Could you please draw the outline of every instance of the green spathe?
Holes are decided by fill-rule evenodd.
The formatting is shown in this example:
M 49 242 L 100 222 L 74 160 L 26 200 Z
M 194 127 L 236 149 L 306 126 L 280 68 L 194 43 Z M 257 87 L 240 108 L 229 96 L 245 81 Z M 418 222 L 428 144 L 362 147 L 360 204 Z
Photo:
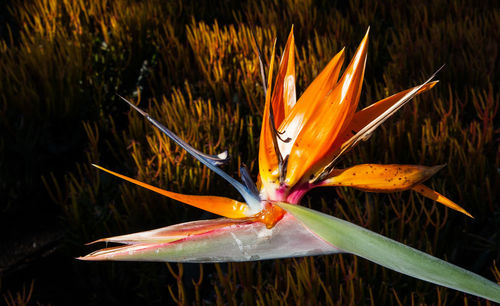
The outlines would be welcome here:
M 299 220 L 308 228 L 323 239 L 346 252 L 354 254 L 401 273 L 434 283 L 491 300 L 500 303 L 500 286 L 476 274 L 420 251 L 412 248 L 349 222 L 334 217 L 305 207 L 283 203 L 275 203 Z

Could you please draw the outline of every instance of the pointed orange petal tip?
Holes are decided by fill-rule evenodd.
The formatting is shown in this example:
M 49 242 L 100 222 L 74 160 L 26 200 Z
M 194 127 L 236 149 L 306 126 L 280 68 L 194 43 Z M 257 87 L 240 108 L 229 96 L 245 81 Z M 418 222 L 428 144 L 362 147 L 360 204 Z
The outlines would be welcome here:
M 440 82 L 439 80 L 434 80 L 436 81 L 429 82 L 428 85 L 428 89 L 432 89 L 436 84 Z
M 274 117 L 275 126 L 279 127 L 284 118 L 287 116 L 295 104 L 296 100 L 295 79 L 295 61 L 294 57 L 295 53 L 295 48 L 293 28 L 289 35 L 279 63 L 279 68 L 276 76 L 274 88 L 273 89 L 271 101 Z
M 415 186 L 412 189 L 417 192 L 428 198 L 440 203 L 452 209 L 460 212 L 468 216 L 469 217 L 474 219 L 474 217 L 468 212 L 460 206 L 442 195 L 439 193 L 431 189 L 424 185 L 420 184 Z
M 358 52 L 360 51 L 364 53 L 366 53 L 367 45 L 368 45 L 367 42 L 369 38 L 370 26 L 368 26 L 367 30 L 358 48 Z

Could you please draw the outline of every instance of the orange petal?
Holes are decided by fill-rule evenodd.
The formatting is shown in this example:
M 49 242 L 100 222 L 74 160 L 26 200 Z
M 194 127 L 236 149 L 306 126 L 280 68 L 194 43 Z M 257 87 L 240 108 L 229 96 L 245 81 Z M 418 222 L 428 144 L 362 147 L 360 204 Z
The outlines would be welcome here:
M 337 148 L 341 146 L 341 145 L 369 123 L 374 120 L 397 102 L 402 98 L 409 92 L 417 87 L 415 87 L 398 93 L 372 104 L 369 106 L 355 113 L 353 117 L 348 126 L 346 126 L 339 137 L 335 141 L 333 147 Z M 422 93 L 432 88 L 436 85 L 438 81 L 434 81 L 427 84 L 419 90 L 417 94 Z
M 279 131 L 284 133 L 283 139 L 290 138 L 291 142 L 287 143 L 279 142 L 280 146 L 280 150 L 283 156 L 289 155 L 294 141 L 301 130 L 314 114 L 319 106 L 326 96 L 335 86 L 344 60 L 344 49 L 343 49 L 332 58 L 328 64 L 309 86 L 282 122 L 278 129 Z
M 295 79 L 295 50 L 293 30 L 293 25 L 290 32 L 285 49 L 281 58 L 279 69 L 272 95 L 272 102 L 276 127 L 279 127 L 281 123 L 291 110 L 295 104 L 296 100 Z
M 375 118 L 370 121 L 364 123 L 364 125 L 359 125 L 358 128 L 361 128 L 357 132 L 353 130 L 355 134 L 346 140 L 342 139 L 333 144 L 331 149 L 334 150 L 332 154 L 327 156 L 331 159 L 325 163 L 323 167 L 318 169 L 319 171 L 315 174 L 310 176 L 314 182 L 322 180 L 331 172 L 335 164 L 340 157 L 361 141 L 364 141 L 368 139 L 375 129 L 407 103 L 416 95 L 420 92 L 420 90 L 428 85 L 442 67 L 441 67 L 426 81 L 422 84 L 411 89 L 398 100 L 391 105 L 390 103 L 385 104 L 383 103 L 379 105 L 381 110 L 385 105 L 389 107 L 386 109 Z M 347 129 L 349 124 L 345 124 L 340 135 L 341 138 L 343 134 Z
M 274 147 L 273 140 L 274 135 L 272 133 L 269 116 L 270 108 L 271 95 L 272 73 L 274 64 L 275 50 L 275 43 L 272 52 L 271 60 L 268 75 L 268 82 L 266 98 L 263 116 L 259 147 L 259 173 L 263 188 L 272 188 L 272 186 L 279 183 L 278 180 L 279 173 L 278 168 L 278 158 Z
M 362 190 L 372 192 L 392 192 L 410 189 L 414 186 L 428 179 L 438 171 L 444 167 L 444 165 L 430 167 L 415 165 L 391 165 L 369 164 L 363 164 L 344 169 L 334 169 L 328 179 L 319 184 L 321 186 L 342 186 L 351 187 Z
M 212 196 L 207 196 L 185 195 L 172 192 L 161 189 L 123 175 L 114 172 L 93 164 L 97 168 L 130 182 L 163 195 L 173 199 L 184 203 L 210 212 L 222 216 L 235 219 L 240 218 L 246 218 L 249 210 L 248 206 L 244 203 L 224 197 Z
M 425 186 L 425 185 L 420 184 L 413 187 L 411 188 L 415 191 L 421 194 L 426 197 L 431 199 L 444 205 L 452 209 L 460 212 L 472 218 L 474 218 L 473 216 L 460 206 L 455 203 L 442 195 L 439 193 Z
M 331 159 L 334 152 L 332 145 L 345 124 L 349 123 L 358 104 L 365 67 L 368 42 L 368 32 L 367 32 L 350 64 L 346 69 L 341 79 L 335 87 L 315 109 L 310 117 L 300 118 L 304 124 L 294 143 L 289 156 L 285 183 L 289 186 L 293 186 L 302 179 L 309 179 L 309 175 L 313 173 L 318 169 L 326 165 Z M 295 112 L 292 110 L 291 115 Z

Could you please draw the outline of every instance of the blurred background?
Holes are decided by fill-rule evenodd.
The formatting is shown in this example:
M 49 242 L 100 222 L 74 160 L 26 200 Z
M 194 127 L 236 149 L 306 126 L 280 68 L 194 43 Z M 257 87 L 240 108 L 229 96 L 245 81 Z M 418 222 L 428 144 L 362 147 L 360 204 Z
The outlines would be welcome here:
M 97 1 L 7 0 L 0 7 L 0 301 L 9 304 L 178 304 L 330 304 L 488 304 L 484 300 L 398 274 L 351 255 L 340 255 L 230 264 L 97 263 L 81 262 L 73 259 L 99 248 L 84 244 L 99 238 L 141 231 L 183 222 L 215 217 L 202 211 L 168 199 L 98 171 L 89 164 L 94 163 L 160 187 L 177 192 L 238 197 L 237 193 L 117 99 L 116 93 L 128 97 L 195 147 L 210 154 L 228 149 L 233 159 L 224 169 L 237 178 L 240 163 L 246 163 L 256 179 L 258 142 L 264 100 L 257 59 L 251 45 L 253 34 L 262 51 L 266 66 L 269 62 L 275 37 L 280 55 L 293 24 L 296 44 L 297 97 L 331 58 L 345 45 L 348 61 L 370 25 L 369 51 L 360 107 L 420 83 L 445 63 L 437 87 L 418 97 L 375 132 L 372 138 L 343 159 L 342 167 L 357 163 L 448 164 L 426 184 L 451 198 L 475 216 L 474 220 L 409 191 L 391 194 L 367 193 L 345 188 L 316 189 L 303 199 L 303 204 L 363 226 L 496 281 L 500 282 L 500 207 L 498 201 L 500 157 L 499 92 L 500 13 L 498 1 L 405 1 L 393 2 L 363 1 L 192 1 Z

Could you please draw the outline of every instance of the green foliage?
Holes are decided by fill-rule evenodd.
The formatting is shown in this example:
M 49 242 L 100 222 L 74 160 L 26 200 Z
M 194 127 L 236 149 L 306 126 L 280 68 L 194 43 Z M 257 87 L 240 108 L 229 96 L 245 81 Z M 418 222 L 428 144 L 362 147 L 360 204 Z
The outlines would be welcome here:
M 236 196 L 224 183 L 117 99 L 115 92 L 140 101 L 138 105 L 199 150 L 212 154 L 228 149 L 233 159 L 224 169 L 237 178 L 240 163 L 247 164 L 256 180 L 258 141 L 263 103 L 258 61 L 251 44 L 252 33 L 269 63 L 274 36 L 280 54 L 292 23 L 297 43 L 296 61 L 298 97 L 335 53 L 345 45 L 348 57 L 353 54 L 367 27 L 371 26 L 367 68 L 360 106 L 367 105 L 390 94 L 420 83 L 444 63 L 446 67 L 439 74 L 440 84 L 412 102 L 343 160 L 344 166 L 362 163 L 449 164 L 428 183 L 472 213 L 477 219 L 471 220 L 410 192 L 390 194 L 371 194 L 345 188 L 315 190 L 303 200 L 303 204 L 350 221 L 498 281 L 500 210 L 498 203 L 498 128 L 495 121 L 500 103 L 498 63 L 500 12 L 493 2 L 439 1 L 423 4 L 419 1 L 395 3 L 353 1 L 333 4 L 328 1 L 251 1 L 240 3 L 217 1 L 188 4 L 178 1 L 11 1 L 5 14 L 11 22 L 1 31 L 0 48 L 0 159 L 1 223 L 7 228 L 13 215 L 26 214 L 25 222 L 60 221 L 67 231 L 64 249 L 67 257 L 76 257 L 90 250 L 82 244 L 105 236 L 118 235 L 211 216 L 116 179 L 89 167 L 92 162 L 174 192 Z M 399 304 L 422 303 L 443 304 L 483 302 L 474 297 L 412 279 L 353 256 L 330 256 L 234 264 L 165 266 L 158 264 L 72 263 L 72 280 L 91 302 L 147 301 L 188 303 L 255 304 L 310 303 L 312 298 L 322 304 Z M 31 299 L 37 300 L 36 286 Z
M 317 235 L 326 241 L 348 253 L 356 255 L 398 272 L 439 285 L 465 292 L 496 302 L 500 302 L 500 286 L 476 274 L 420 251 L 354 224 L 338 218 L 298 205 L 294 205 L 282 202 L 276 204 L 290 213 Z

